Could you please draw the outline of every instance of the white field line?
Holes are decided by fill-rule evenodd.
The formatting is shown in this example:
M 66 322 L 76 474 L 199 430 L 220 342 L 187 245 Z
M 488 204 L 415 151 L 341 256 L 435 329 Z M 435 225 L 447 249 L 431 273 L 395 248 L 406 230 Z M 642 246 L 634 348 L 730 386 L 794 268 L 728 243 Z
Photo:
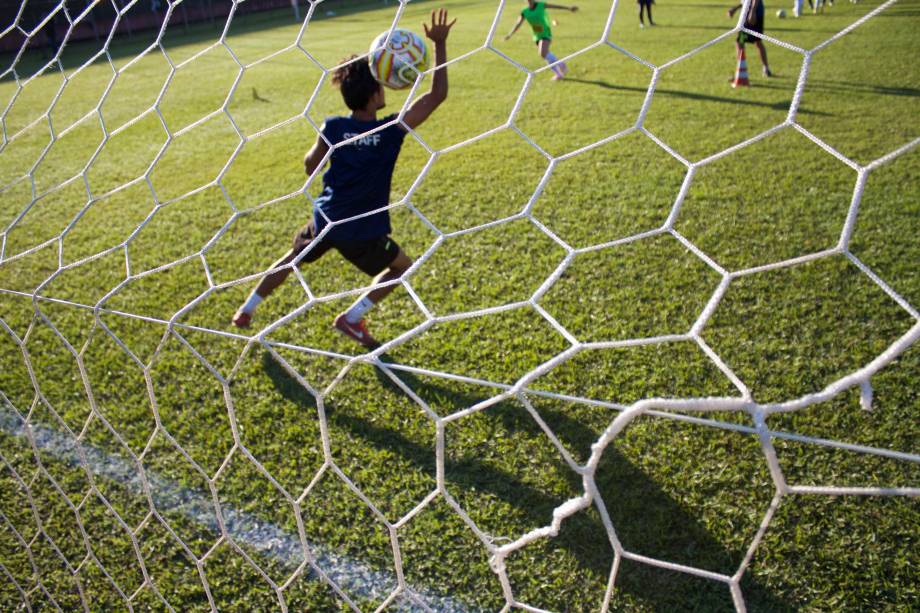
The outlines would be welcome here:
M 304 560 L 299 536 L 255 515 L 238 509 L 228 504 L 221 504 L 226 533 L 236 542 L 280 563 L 290 570 L 296 567 Z M 359 561 L 343 555 L 324 545 L 308 541 L 307 545 L 316 563 L 349 597 L 381 602 L 395 590 L 398 584 L 395 572 L 373 569 Z M 162 514 L 179 514 L 216 535 L 220 534 L 216 513 L 210 494 L 202 490 L 187 488 L 146 468 L 145 472 L 157 510 Z M 136 495 L 145 496 L 142 483 L 134 463 L 83 442 L 81 446 L 87 466 L 94 475 L 116 483 Z M 47 427 L 29 424 L 32 436 L 39 450 L 59 461 L 74 467 L 81 467 L 73 438 Z M 473 613 L 481 610 L 454 598 L 439 595 L 429 589 L 410 587 L 409 591 L 433 610 L 451 613 Z M 10 436 L 26 438 L 25 426 L 17 415 L 0 404 L 0 431 Z

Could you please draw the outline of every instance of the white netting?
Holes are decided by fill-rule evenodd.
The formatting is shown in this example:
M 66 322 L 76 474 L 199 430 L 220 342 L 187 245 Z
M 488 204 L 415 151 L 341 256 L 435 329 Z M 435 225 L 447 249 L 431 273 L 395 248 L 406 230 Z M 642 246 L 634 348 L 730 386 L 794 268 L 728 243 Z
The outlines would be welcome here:
M 219 608 L 205 569 L 230 555 L 277 596 L 276 605 L 286 610 L 289 590 L 308 575 L 329 586 L 335 598 L 356 611 L 374 601 L 378 609 L 473 610 L 461 597 L 407 579 L 403 564 L 405 528 L 437 505 L 448 509 L 476 538 L 498 580 L 505 608 L 541 609 L 520 599 L 506 567 L 507 560 L 538 542 L 554 538 L 570 519 L 592 508 L 599 516 L 614 556 L 601 609 L 614 608 L 618 571 L 624 561 L 683 573 L 727 586 L 738 611 L 747 608 L 741 583 L 783 499 L 792 495 L 916 497 L 919 487 L 798 485 L 788 482 L 774 445 L 780 440 L 916 465 L 920 455 L 880 445 L 860 445 L 769 428 L 766 420 L 777 413 L 803 411 L 858 387 L 863 409 L 873 409 L 872 378 L 915 344 L 920 335 L 918 308 L 849 250 L 864 189 L 877 170 L 914 150 L 920 139 L 898 144 L 890 153 L 863 165 L 849 158 L 797 122 L 815 54 L 895 5 L 893 0 L 874 8 L 817 46 L 803 49 L 768 35 L 765 41 L 802 57 L 801 69 L 785 121 L 705 158 L 692 162 L 644 125 L 663 71 L 731 39 L 744 23 L 665 63 L 656 66 L 609 40 L 618 3 L 612 3 L 599 39 L 562 59 L 575 66 L 580 55 L 605 47 L 646 66 L 652 75 L 637 120 L 627 128 L 554 157 L 515 123 L 528 93 L 550 68 L 531 71 L 494 41 L 516 4 L 500 1 L 480 47 L 450 59 L 452 70 L 477 53 L 491 53 L 527 76 L 505 123 L 438 150 L 413 132 L 408 138 L 429 156 L 404 196 L 389 208 L 409 212 L 435 237 L 398 284 L 421 314 L 421 320 L 369 353 L 352 355 L 298 342 L 278 333 L 309 312 L 362 293 L 363 287 L 323 293 L 311 287 L 309 268 L 293 270 L 305 294 L 301 305 L 280 317 L 263 319 L 251 337 L 228 331 L 225 322 L 189 323 L 188 316 L 227 290 L 249 288 L 265 270 L 224 282 L 212 274 L 210 255 L 239 218 L 304 197 L 319 180 L 320 170 L 296 191 L 253 206 L 240 206 L 225 188 L 224 179 L 248 144 L 305 119 L 319 131 L 309 112 L 334 67 L 322 64 L 310 51 L 311 22 L 328 12 L 324 3 L 308 3 L 298 35 L 290 45 L 247 63 L 228 43 L 235 17 L 247 4 L 229 2 L 219 38 L 189 57 L 177 62 L 162 43 L 168 27 L 175 27 L 184 2 L 163 2 L 159 33 L 129 61 L 117 64 L 111 53 L 122 20 L 139 2 L 112 2 L 115 16 L 99 50 L 68 72 L 60 61 L 72 34 L 87 27 L 98 3 L 61 2 L 29 23 L 33 2 L 24 3 L 0 39 L 21 36 L 21 44 L 3 78 L 17 86 L 4 111 L 1 157 L 12 170 L 3 174 L 4 211 L 17 207 L 3 228 L 0 267 L 12 271 L 0 290 L 10 308 L 26 299 L 33 313 L 22 326 L 0 312 L 3 335 L 18 349 L 22 364 L 3 364 L 3 369 L 24 371 L 34 387 L 34 397 L 25 404 L 4 388 L 0 427 L 7 438 L 25 444 L 36 460 L 33 472 L 25 472 L 4 446 L 0 460 L 31 522 L 27 531 L 4 511 L 0 516 L 9 543 L 0 566 L 23 608 L 58 607 L 56 581 L 72 581 L 83 608 L 94 609 L 82 586 L 89 575 L 101 578 L 127 607 L 162 606 L 182 611 L 182 596 L 164 594 L 152 572 L 144 535 L 154 528 L 170 533 L 203 589 L 206 607 Z M 596 470 L 627 427 L 648 416 L 757 438 L 775 493 L 741 561 L 731 572 L 718 572 L 637 553 L 625 546 L 595 482 Z M 910 327 L 872 359 L 813 393 L 766 403 L 756 402 L 747 384 L 702 336 L 733 283 L 756 275 L 837 257 L 852 263 L 910 317 Z M 853 171 L 857 178 L 836 245 L 765 264 L 730 269 L 675 228 L 686 197 L 701 170 L 779 133 L 796 132 Z M 543 300 L 583 255 L 670 236 L 705 264 L 720 280 L 689 329 L 681 333 L 592 342 L 583 341 L 548 311 Z M 509 401 L 522 405 L 575 475 L 582 492 L 557 506 L 543 527 L 498 538 L 483 530 L 459 501 L 446 475 L 447 430 L 465 419 Z M 687 169 L 665 222 L 656 228 L 582 247 L 572 246 L 533 211 L 557 166 L 613 142 L 638 135 L 647 138 Z M 327 402 L 351 373 L 367 364 L 377 368 L 423 412 L 433 430 L 434 489 L 409 511 L 394 519 L 340 464 L 330 440 Z M 455 239 L 524 221 L 565 254 L 560 263 L 525 299 L 440 315 L 412 285 L 439 249 Z M 471 227 L 445 231 L 423 214 L 413 198 L 439 158 L 511 130 L 545 159 L 548 167 L 521 210 Z M 645 398 L 627 405 L 534 388 L 536 380 L 578 357 L 594 351 L 670 345 L 690 343 L 735 387 L 737 395 L 720 397 Z M 394 362 L 386 355 L 439 326 L 523 309 L 531 311 L 569 344 L 511 383 Z M 246 388 L 243 365 L 260 347 L 316 401 L 321 469 L 300 476 L 307 486 L 294 492 L 249 449 L 241 433 L 235 397 Z M 161 420 L 154 383 L 157 360 L 173 346 L 191 353 L 223 395 L 232 438 L 219 466 L 202 465 Z M 314 491 L 332 474 L 382 527 L 394 565 L 384 572 L 316 539 L 301 517 Z M 289 51 L 301 54 L 322 74 L 303 112 L 249 134 L 237 124 L 233 99 L 251 94 L 241 86 L 247 73 Z M 155 428 L 141 449 L 124 440 L 99 408 L 87 362 L 92 338 L 109 338 L 123 353 L 125 368 L 137 368 L 142 374 Z M 162 209 L 215 188 L 226 202 L 228 216 L 195 252 L 154 266 L 136 264 L 131 245 Z M 212 182 L 172 197 L 159 194 L 151 178 L 175 144 L 211 121 L 226 122 L 236 143 Z M 220 107 L 177 128 L 160 108 L 184 67 L 217 49 L 232 58 L 228 92 Z M 75 260 L 67 251 L 68 234 L 107 199 L 139 188 L 155 205 L 118 244 L 97 245 Z M 165 318 L 110 305 L 111 299 L 148 278 L 190 263 L 202 266 L 208 286 Z M 87 178 L 109 144 L 147 120 L 161 125 L 165 138 L 141 173 L 98 194 Z M 618 412 L 581 461 L 572 454 L 536 404 L 545 399 L 583 402 Z M 76 366 L 71 387 L 86 398 L 90 411 L 81 423 L 62 416 L 49 396 L 30 344 L 49 329 Z M 169 72 L 149 106 L 133 109 L 115 126 L 106 121 L 102 107 L 132 66 L 152 56 L 163 56 Z M 272 485 L 278 504 L 292 508 L 297 519 L 293 531 L 222 497 L 221 481 L 240 464 Z M 11 239 L 31 209 L 70 188 L 83 195 L 64 230 L 23 248 Z M 127 535 L 131 545 L 121 563 L 138 567 L 140 580 L 130 588 L 119 581 L 111 560 L 101 553 L 83 517 L 96 507 Z M 123 260 L 124 272 L 94 304 L 55 294 L 56 281 L 113 258 Z M 36 173 L 63 140 L 97 121 L 101 136 L 91 155 L 69 176 L 47 180 Z M 112 67 L 111 81 L 82 115 L 61 124 L 57 114 L 70 82 L 99 62 Z M 405 381 L 417 377 L 491 390 L 486 397 L 446 414 Z M 60 77 L 60 86 L 29 123 L 10 129 L 10 112 L 35 82 Z M 66 24 L 66 35 L 41 69 L 24 78 L 18 67 L 29 46 L 56 24 Z M 192 467 L 190 479 L 203 484 L 198 490 L 158 473 L 153 459 L 162 440 Z M 234 365 L 214 364 L 194 340 L 199 334 L 246 344 Z M 107 498 L 105 482 L 114 482 L 148 503 L 141 522 L 128 521 Z M 318 387 L 290 362 L 294 353 L 338 361 L 337 374 Z M 154 352 L 146 354 L 112 324 L 117 319 L 162 327 Z M 62 516 L 72 516 L 85 552 L 76 562 L 64 549 L 59 532 L 46 527 Z M 51 460 L 82 474 L 89 485 L 75 498 L 44 463 Z M 172 528 L 174 515 L 220 535 L 202 548 Z M 61 314 L 80 320 L 91 316 L 91 333 L 76 339 L 59 331 Z M 46 128 L 49 140 L 27 164 L 20 164 L 21 147 Z M 101 430 L 121 452 L 113 455 L 90 440 L 90 433 Z M 43 278 L 24 279 L 24 271 L 51 250 L 54 261 L 37 266 Z M 41 484 L 61 506 L 49 514 L 34 489 Z M 397 27 L 409 2 L 394 5 L 390 27 Z M 274 563 L 294 570 L 281 576 L 263 567 Z M 725 414 L 745 414 L 749 422 L 721 418 Z M 428 82 L 422 78 L 412 91 L 419 94 Z M 238 240 L 263 241 L 256 233 Z

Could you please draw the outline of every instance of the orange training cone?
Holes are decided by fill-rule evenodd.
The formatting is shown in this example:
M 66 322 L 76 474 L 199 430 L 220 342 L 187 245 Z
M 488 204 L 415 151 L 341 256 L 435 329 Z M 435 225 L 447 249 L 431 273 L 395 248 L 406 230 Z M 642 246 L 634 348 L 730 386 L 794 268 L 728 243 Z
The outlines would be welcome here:
M 743 44 L 740 48 L 738 55 L 738 63 L 735 76 L 731 86 L 734 88 L 745 86 L 751 86 L 748 77 L 747 65 L 744 47 Z

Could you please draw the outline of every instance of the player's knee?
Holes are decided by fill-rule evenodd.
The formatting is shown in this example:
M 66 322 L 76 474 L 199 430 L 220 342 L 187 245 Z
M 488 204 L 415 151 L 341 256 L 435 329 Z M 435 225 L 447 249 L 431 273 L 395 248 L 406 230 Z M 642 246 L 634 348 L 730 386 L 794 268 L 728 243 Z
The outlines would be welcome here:
M 390 271 L 398 276 L 402 276 L 413 264 L 413 259 L 406 255 L 404 252 L 400 251 L 396 258 L 393 260 L 389 266 Z
M 312 226 L 308 224 L 294 235 L 292 243 L 291 254 L 291 259 L 307 248 L 311 243 L 313 239 L 313 233 Z
M 413 260 L 407 257 L 406 260 L 391 268 L 401 276 L 403 274 L 412 266 Z
M 310 243 L 300 243 L 296 242 L 292 248 L 288 253 L 284 260 L 285 263 L 289 263 L 294 262 L 307 247 Z M 307 261 L 302 258 L 296 262 L 297 267 L 303 266 Z

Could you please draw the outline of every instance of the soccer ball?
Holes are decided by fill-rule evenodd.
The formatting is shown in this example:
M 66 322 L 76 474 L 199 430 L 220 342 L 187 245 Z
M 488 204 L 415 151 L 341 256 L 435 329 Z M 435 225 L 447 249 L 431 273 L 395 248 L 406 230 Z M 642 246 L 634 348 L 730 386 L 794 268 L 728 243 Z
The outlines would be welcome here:
M 782 19 L 786 17 L 786 11 L 783 9 L 779 9 L 776 14 L 778 18 Z
M 375 38 L 370 47 L 368 60 L 371 72 L 376 80 L 386 86 L 393 89 L 403 89 L 413 84 L 418 74 L 428 69 L 430 58 L 428 49 L 422 37 L 408 30 L 395 29 L 388 43 L 386 42 L 389 31 L 385 31 Z

